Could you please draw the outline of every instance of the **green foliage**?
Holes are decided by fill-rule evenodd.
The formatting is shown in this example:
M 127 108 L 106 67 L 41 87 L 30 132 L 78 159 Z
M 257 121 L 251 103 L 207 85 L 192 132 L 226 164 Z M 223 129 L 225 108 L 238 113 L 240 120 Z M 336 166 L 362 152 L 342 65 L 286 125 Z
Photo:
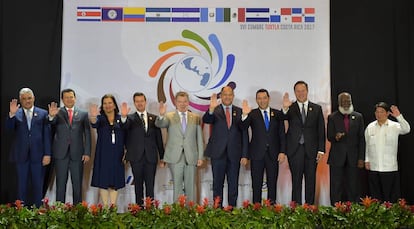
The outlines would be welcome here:
M 374 228 L 414 228 L 414 206 L 407 205 L 405 201 L 401 200 L 397 203 L 392 204 L 387 202 L 382 203 L 374 199 L 368 197 L 361 199 L 361 203 L 338 203 L 333 207 L 328 206 L 300 205 L 293 203 L 289 205 L 271 204 L 266 200 L 261 204 L 252 204 L 247 201 L 244 202 L 242 207 L 238 208 L 227 207 L 219 208 L 219 199 L 215 199 L 213 204 L 209 204 L 208 200 L 204 199 L 202 204 L 196 204 L 192 202 L 187 202 L 185 196 L 181 196 L 177 202 L 172 204 L 165 204 L 159 208 L 159 202 L 148 198 L 145 201 L 144 206 L 130 204 L 127 213 L 118 213 L 115 206 L 105 207 L 98 205 L 89 205 L 85 202 L 77 205 L 58 203 L 49 206 L 47 198 L 42 207 L 25 207 L 19 200 L 12 204 L 0 205 L 0 228 L 60 228 L 149 228 L 166 229 L 177 228 L 181 229 L 192 228 L 206 229 L 211 228 L 226 228 L 230 229 L 237 228 L 253 228 L 257 229 L 266 228 Z

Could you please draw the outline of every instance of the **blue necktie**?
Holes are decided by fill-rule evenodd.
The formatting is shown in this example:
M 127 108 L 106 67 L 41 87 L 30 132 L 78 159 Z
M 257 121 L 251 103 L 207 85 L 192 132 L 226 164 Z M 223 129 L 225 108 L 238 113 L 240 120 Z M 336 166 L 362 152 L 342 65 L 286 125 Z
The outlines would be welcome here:
M 266 109 L 264 112 L 264 117 L 265 125 L 267 132 L 269 129 L 269 127 L 270 123 L 268 115 Z

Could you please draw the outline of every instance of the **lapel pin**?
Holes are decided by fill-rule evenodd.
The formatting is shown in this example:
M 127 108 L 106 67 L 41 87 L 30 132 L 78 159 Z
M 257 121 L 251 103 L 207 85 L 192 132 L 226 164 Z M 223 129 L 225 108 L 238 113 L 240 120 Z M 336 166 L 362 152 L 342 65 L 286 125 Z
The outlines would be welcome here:
M 313 110 L 312 107 L 308 107 L 310 108 L 307 110 L 312 111 Z
M 275 115 L 274 112 L 271 112 L 271 116 L 273 117 Z
M 353 116 L 352 114 L 351 119 L 353 119 L 354 121 L 355 118 L 354 114 Z
M 33 116 L 36 117 L 37 117 L 37 113 L 34 113 Z

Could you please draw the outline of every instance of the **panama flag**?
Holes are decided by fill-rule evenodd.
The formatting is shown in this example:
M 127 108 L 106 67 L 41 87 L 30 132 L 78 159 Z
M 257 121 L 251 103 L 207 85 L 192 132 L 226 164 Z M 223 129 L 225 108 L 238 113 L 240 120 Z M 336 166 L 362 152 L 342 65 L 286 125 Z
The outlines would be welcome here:
M 245 13 L 246 18 L 246 22 L 269 22 L 269 16 L 270 16 L 269 12 L 269 8 L 246 8 L 246 15 Z
M 145 19 L 148 22 L 170 22 L 171 20 L 171 8 L 146 8 Z
M 270 17 L 270 22 L 281 22 L 281 14 L 280 9 L 269 9 Z
M 284 23 L 291 23 L 292 12 L 292 8 L 281 8 L 280 10 L 281 18 L 281 22 Z
M 171 14 L 172 16 L 171 21 L 174 22 L 199 22 L 200 20 L 200 8 L 172 8 L 172 12 Z
M 101 21 L 101 7 L 77 7 L 77 21 Z

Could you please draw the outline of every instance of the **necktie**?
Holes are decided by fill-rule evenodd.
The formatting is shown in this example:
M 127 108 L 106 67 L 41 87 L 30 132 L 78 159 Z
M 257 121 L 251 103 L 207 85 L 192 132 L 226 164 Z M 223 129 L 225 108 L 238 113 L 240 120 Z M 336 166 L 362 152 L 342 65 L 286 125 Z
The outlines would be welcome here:
M 227 125 L 229 129 L 231 125 L 231 121 L 229 108 L 227 105 L 225 113 Z
M 345 131 L 348 132 L 349 132 L 350 121 L 349 120 L 349 116 L 350 115 L 346 114 L 344 116 L 344 121 Z
M 72 109 L 68 109 L 69 122 L 71 126 L 72 125 L 73 115 L 73 110 Z
M 186 120 L 186 114 L 185 112 L 181 112 L 182 116 L 182 122 L 181 120 L 182 129 L 182 133 L 185 133 L 187 121 Z
M 302 104 L 302 108 L 301 112 L 302 122 L 304 125 L 306 118 L 305 106 L 303 102 Z
M 144 130 L 147 131 L 146 123 L 144 115 L 144 113 L 141 113 L 141 119 Z
M 270 124 L 268 114 L 266 110 L 264 112 L 264 118 L 266 130 L 269 130 L 269 126 Z
M 302 108 L 301 113 L 302 123 L 305 124 L 306 116 L 305 110 L 305 106 L 303 102 L 302 104 Z M 300 144 L 304 144 L 304 139 L 303 130 L 302 133 L 300 137 L 299 142 Z
M 30 130 L 31 126 L 32 115 L 30 114 L 32 113 L 31 110 L 26 110 L 26 116 L 28 129 Z

